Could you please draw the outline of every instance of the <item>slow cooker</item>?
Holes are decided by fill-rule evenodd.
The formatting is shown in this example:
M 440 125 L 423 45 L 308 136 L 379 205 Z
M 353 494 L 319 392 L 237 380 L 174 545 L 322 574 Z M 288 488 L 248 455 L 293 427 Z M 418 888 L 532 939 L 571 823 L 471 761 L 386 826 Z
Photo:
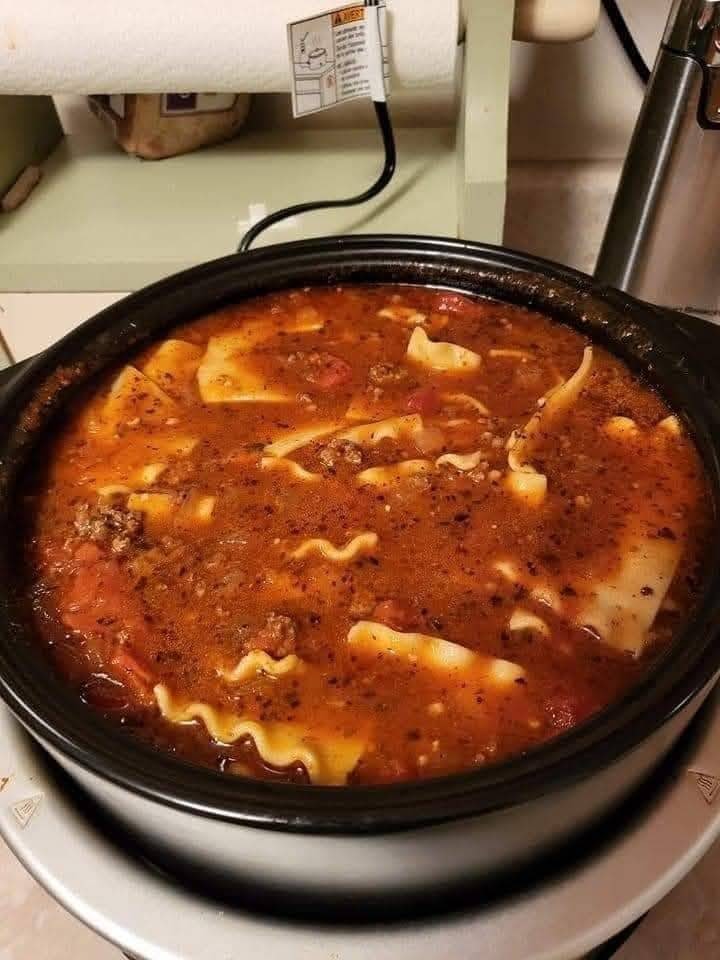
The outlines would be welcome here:
M 688 626 L 630 693 L 577 728 L 523 755 L 483 769 L 421 782 L 375 787 L 309 787 L 230 778 L 183 762 L 137 742 L 86 709 L 53 673 L 8 587 L 16 557 L 15 502 L 22 493 L 22 473 L 71 399 L 88 379 L 175 325 L 244 298 L 290 287 L 353 283 L 424 284 L 524 305 L 569 325 L 611 350 L 660 391 L 692 433 L 702 457 L 716 511 L 720 492 L 720 417 L 710 352 L 689 322 L 599 285 L 585 275 L 525 255 L 483 245 L 428 237 L 359 236 L 322 239 L 268 247 L 207 263 L 161 281 L 104 310 L 15 373 L 2 395 L 0 437 L 0 521 L 5 532 L 0 548 L 0 694 L 19 721 L 91 799 L 108 823 L 128 836 L 151 862 L 226 894 L 271 897 L 277 892 L 303 901 L 387 904 L 394 897 L 430 897 L 474 879 L 489 883 L 571 842 L 606 816 L 648 777 L 679 737 L 714 686 L 720 667 L 720 544 L 712 543 L 706 560 L 702 597 Z

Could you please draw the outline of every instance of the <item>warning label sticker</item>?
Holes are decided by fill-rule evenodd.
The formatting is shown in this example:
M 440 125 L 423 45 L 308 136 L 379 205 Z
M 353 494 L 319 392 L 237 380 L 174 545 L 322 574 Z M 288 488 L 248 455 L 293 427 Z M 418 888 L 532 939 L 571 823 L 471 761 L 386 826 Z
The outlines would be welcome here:
M 287 25 L 291 67 L 291 85 L 293 112 L 296 117 L 314 113 L 357 98 L 369 97 L 375 100 L 384 100 L 389 68 L 385 0 L 375 3 L 356 4 L 331 11 Z

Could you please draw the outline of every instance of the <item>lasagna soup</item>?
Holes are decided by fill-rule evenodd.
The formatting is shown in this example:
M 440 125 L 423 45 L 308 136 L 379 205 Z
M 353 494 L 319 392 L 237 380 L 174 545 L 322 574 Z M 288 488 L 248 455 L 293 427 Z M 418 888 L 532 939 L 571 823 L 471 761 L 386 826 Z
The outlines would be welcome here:
M 567 327 L 523 308 L 428 288 L 362 286 L 287 291 L 242 302 L 176 329 L 88 391 L 61 425 L 28 499 L 24 583 L 30 582 L 34 620 L 61 674 L 86 704 L 159 748 L 231 775 L 326 785 L 388 783 L 469 770 L 520 754 L 578 724 L 627 692 L 677 634 L 693 608 L 699 560 L 710 523 L 709 499 L 699 456 L 680 419 L 619 360 Z

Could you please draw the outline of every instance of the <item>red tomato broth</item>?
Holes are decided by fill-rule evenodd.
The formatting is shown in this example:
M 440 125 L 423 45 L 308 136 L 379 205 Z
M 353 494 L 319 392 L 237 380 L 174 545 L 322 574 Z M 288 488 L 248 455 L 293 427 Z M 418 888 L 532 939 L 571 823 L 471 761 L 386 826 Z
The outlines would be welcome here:
M 248 736 L 230 744 L 215 742 L 203 722 L 171 723 L 159 714 L 152 687 L 164 683 L 182 702 L 202 702 L 260 724 L 301 724 L 314 742 L 325 736 L 361 736 L 365 747 L 347 782 L 382 783 L 452 773 L 516 755 L 570 728 L 630 690 L 681 628 L 696 601 L 696 573 L 710 525 L 709 500 L 699 456 L 687 435 L 651 440 L 669 408 L 611 354 L 595 346 L 591 376 L 571 410 L 541 431 L 531 462 L 547 479 L 547 494 L 539 507 L 518 502 L 503 484 L 508 471 L 507 438 L 538 410 L 538 399 L 577 370 L 586 342 L 578 333 L 530 310 L 423 288 L 351 287 L 283 292 L 230 307 L 174 330 L 171 336 L 206 349 L 209 338 L 259 322 L 271 333 L 253 348 L 247 363 L 267 388 L 288 391 L 290 402 L 202 403 L 195 381 L 158 380 L 178 407 L 168 418 L 145 396 L 108 437 L 97 427 L 116 371 L 78 403 L 54 441 L 49 462 L 30 498 L 28 562 L 37 626 L 63 675 L 88 704 L 158 747 L 229 773 L 290 781 L 308 779 L 301 762 L 276 770 Z M 649 536 L 678 541 L 683 550 L 664 609 L 657 615 L 641 657 L 616 648 L 581 623 L 577 590 L 618 570 L 628 516 Z M 475 652 L 517 663 L 525 673 L 500 688 L 476 666 L 444 671 L 398 654 L 358 649 L 345 639 L 353 624 L 367 620 L 449 641 Z M 332 421 L 340 433 L 369 421 L 412 414 L 425 417 L 425 434 L 349 445 L 328 433 L 287 456 L 318 479 L 308 482 L 259 464 L 267 446 L 291 430 Z M 430 339 L 463 345 L 482 357 L 477 371 L 432 372 L 405 357 L 414 321 L 377 315 L 397 307 L 423 314 Z M 167 464 L 150 490 L 175 498 L 173 520 L 154 519 L 127 508 L 125 493 L 100 496 L 97 485 L 123 485 L 150 458 Z M 481 450 L 483 458 L 472 471 L 439 468 L 380 487 L 357 483 L 358 472 L 399 462 Z M 219 678 L 251 650 L 299 657 L 306 667 L 275 678 L 258 673 L 236 684 Z M 322 538 L 339 548 L 367 530 L 378 535 L 377 548 L 340 564 L 314 553 L 297 560 L 291 554 L 307 539 Z M 209 523 L 182 520 L 181 506 L 208 495 L 216 498 Z M 639 431 L 633 442 L 609 438 L 602 425 L 616 416 L 632 417 Z M 508 629 L 509 617 L 518 606 L 542 618 L 548 631 Z M 533 595 L 533 585 L 552 581 L 562 598 L 561 614 Z M 180 434 L 199 440 L 188 453 L 167 456 L 166 437 Z M 322 330 L 282 331 L 300 316 L 320 317 Z M 511 560 L 523 575 L 516 582 L 499 575 L 493 564 Z M 357 400 L 376 415 L 348 421 L 346 411 Z M 488 409 L 486 415 L 447 395 L 468 394 Z M 133 360 L 138 369 L 154 354 L 154 346 Z M 527 356 L 489 355 L 495 350 L 522 350 Z

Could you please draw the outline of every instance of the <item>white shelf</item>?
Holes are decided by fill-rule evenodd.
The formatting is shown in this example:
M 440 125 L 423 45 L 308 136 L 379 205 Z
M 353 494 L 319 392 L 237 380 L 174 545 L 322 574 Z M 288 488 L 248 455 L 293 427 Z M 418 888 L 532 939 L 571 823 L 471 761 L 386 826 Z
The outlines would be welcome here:
M 240 239 L 252 205 L 264 204 L 269 210 L 305 200 L 353 195 L 375 180 L 383 161 L 379 134 L 373 129 L 247 132 L 226 145 L 159 162 L 140 161 L 121 152 L 101 127 L 96 133 L 66 137 L 45 164 L 43 180 L 27 202 L 16 211 L 0 218 L 0 290 L 18 292 L 132 290 L 196 263 L 232 252 Z M 398 129 L 398 169 L 395 179 L 379 198 L 361 207 L 313 213 L 270 230 L 258 243 L 271 243 L 317 235 L 354 232 L 397 232 L 457 235 L 458 225 L 457 178 L 454 129 Z

